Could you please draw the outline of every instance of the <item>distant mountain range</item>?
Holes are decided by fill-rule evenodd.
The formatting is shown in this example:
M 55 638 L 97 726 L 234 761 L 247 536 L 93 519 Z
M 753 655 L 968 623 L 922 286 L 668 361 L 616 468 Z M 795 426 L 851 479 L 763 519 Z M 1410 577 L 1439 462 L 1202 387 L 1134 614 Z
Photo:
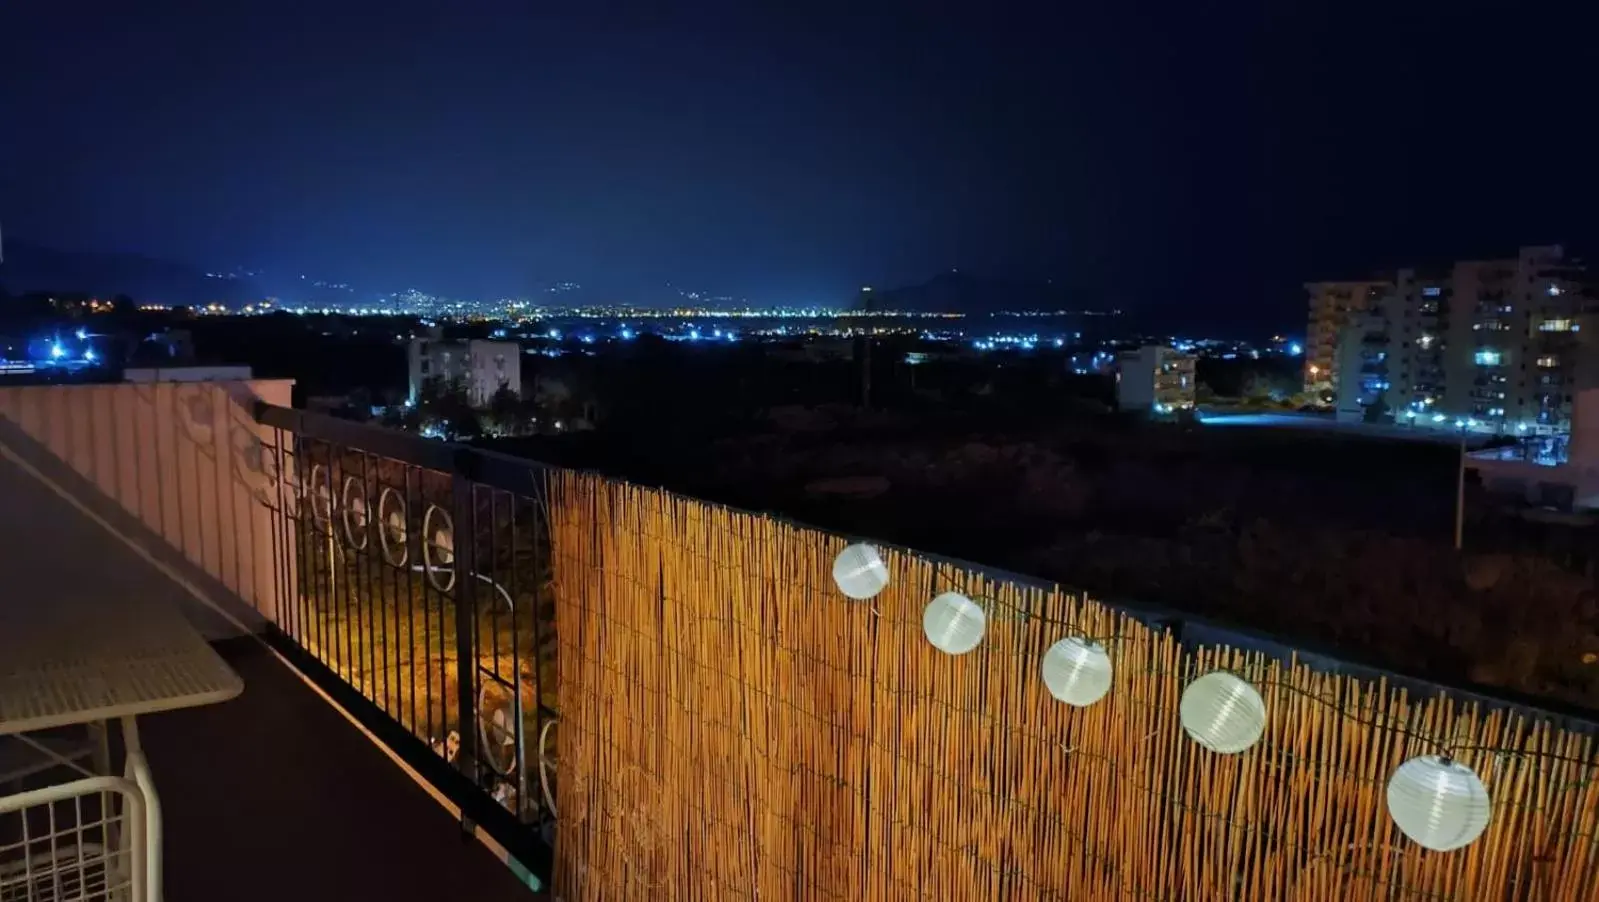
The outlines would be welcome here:
M 13 294 L 46 291 L 85 293 L 96 296 L 127 295 L 139 303 L 156 303 L 172 306 L 193 306 L 216 302 L 237 305 L 275 295 L 288 303 L 349 303 L 352 293 L 348 285 L 329 285 L 300 278 L 271 280 L 258 273 L 208 274 L 205 270 L 173 261 L 126 253 L 59 250 L 20 240 L 6 240 L 0 271 L 0 287 Z M 983 314 L 1012 310 L 1063 310 L 1073 305 L 1065 290 L 1052 284 L 987 278 L 951 270 L 921 283 L 873 292 L 872 303 L 876 309 L 915 312 Z M 580 303 L 581 291 L 560 294 L 563 302 Z
M 258 286 L 246 279 L 217 279 L 196 268 L 179 263 L 127 253 L 67 251 L 9 239 L 4 246 L 4 262 L 0 264 L 0 285 L 13 294 L 41 291 L 79 292 L 99 296 L 124 294 L 141 303 L 190 306 L 214 302 L 245 302 L 263 297 Z
M 985 278 L 955 271 L 942 273 L 923 283 L 892 289 L 874 290 L 872 303 L 877 309 L 925 313 L 937 312 L 945 313 L 984 314 L 1006 311 L 1035 310 L 1053 311 L 1067 309 L 1070 305 L 1066 290 L 1052 284 Z

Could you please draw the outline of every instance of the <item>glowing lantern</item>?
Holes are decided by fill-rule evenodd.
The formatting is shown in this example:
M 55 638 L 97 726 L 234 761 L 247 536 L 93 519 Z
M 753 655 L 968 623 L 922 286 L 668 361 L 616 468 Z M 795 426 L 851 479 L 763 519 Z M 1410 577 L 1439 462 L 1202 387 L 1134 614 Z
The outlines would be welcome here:
M 1473 770 L 1446 757 L 1420 756 L 1406 761 L 1395 770 L 1387 786 L 1387 805 L 1391 817 L 1404 835 L 1425 848 L 1437 851 L 1450 851 L 1461 848 L 1475 841 L 1486 829 L 1491 817 L 1491 800 L 1483 783 Z
M 845 595 L 856 600 L 864 600 L 874 597 L 888 585 L 889 577 L 887 569 L 876 548 L 870 544 L 858 543 L 849 546 L 842 550 L 835 559 L 832 572 L 834 581 Z
M 1182 695 L 1179 712 L 1181 721 L 1190 738 L 1211 751 L 1220 754 L 1237 754 L 1253 746 L 1263 735 L 1266 719 L 1266 709 L 1262 698 L 1251 684 L 1231 672 L 1218 670 L 1206 674 L 1191 682 Z
M 925 609 L 923 621 L 924 631 L 929 642 L 941 651 L 953 655 L 965 654 L 976 648 L 983 638 L 986 627 L 986 615 L 981 607 L 963 595 L 952 591 L 936 596 Z
M 1045 652 L 1042 665 L 1044 683 L 1052 696 L 1061 701 L 1074 706 L 1085 707 L 1098 701 L 1108 693 L 1112 683 L 1113 669 L 1106 651 L 1098 642 L 1078 637 L 1069 637 L 1055 643 Z

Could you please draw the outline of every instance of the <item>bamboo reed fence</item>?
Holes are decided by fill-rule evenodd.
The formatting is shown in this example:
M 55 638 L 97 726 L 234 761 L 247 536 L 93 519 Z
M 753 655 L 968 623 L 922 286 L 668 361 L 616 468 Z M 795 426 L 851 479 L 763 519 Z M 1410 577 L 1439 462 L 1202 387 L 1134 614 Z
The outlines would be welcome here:
M 829 576 L 843 538 L 653 490 L 566 473 L 552 487 L 561 724 L 556 890 L 563 899 L 1027 900 L 1463 900 L 1599 899 L 1599 794 L 1592 765 L 1531 755 L 1540 751 L 1594 763 L 1594 741 L 1501 709 L 1489 711 L 1224 648 L 1186 650 L 1174 637 L 1079 595 L 1024 587 L 888 550 L 891 586 L 869 602 L 850 601 Z M 1450 743 L 1486 783 L 1493 800 L 1493 821 L 1479 841 L 1454 853 L 1429 852 L 1404 838 L 1385 812 L 1386 779 L 1404 759 L 1433 750 L 1391 724 Z M 1258 686 L 1270 712 L 1264 740 L 1241 756 L 1213 755 L 1188 738 L 1178 720 L 1179 696 L 1189 679 L 1219 666 L 1234 670 Z M 1072 631 L 1105 637 L 1117 673 L 1111 693 L 1092 707 L 1077 709 L 1051 698 L 1039 674 L 1044 649 Z M 958 590 L 988 607 L 988 631 L 977 651 L 954 658 L 933 648 L 922 635 L 922 610 L 934 593 Z

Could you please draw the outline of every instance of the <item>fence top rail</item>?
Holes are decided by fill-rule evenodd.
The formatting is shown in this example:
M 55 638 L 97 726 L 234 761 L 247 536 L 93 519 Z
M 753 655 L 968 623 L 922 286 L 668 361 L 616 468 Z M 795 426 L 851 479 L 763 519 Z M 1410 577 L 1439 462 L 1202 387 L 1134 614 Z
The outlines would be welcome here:
M 543 476 L 550 472 L 585 472 L 614 484 L 639 486 L 739 514 L 763 517 L 794 528 L 814 531 L 849 541 L 863 541 L 1001 582 L 1071 595 L 1081 594 L 1061 584 L 953 557 L 930 553 L 863 536 L 850 536 L 834 530 L 816 527 L 770 511 L 752 511 L 593 471 L 560 468 L 531 459 L 340 419 L 326 414 L 281 407 L 257 401 L 253 412 L 258 423 L 421 467 L 457 475 L 492 488 L 527 496 L 538 492 Z M 1599 710 L 1493 687 L 1434 679 L 1370 664 L 1342 650 L 1326 648 L 1312 642 L 1290 642 L 1249 628 L 1169 608 L 1124 600 L 1095 598 L 1102 604 L 1156 629 L 1170 630 L 1184 647 L 1225 646 L 1255 652 L 1286 662 L 1293 660 L 1318 672 L 1340 674 L 1372 681 L 1382 680 L 1417 697 L 1449 696 L 1490 710 L 1513 709 L 1534 720 L 1576 732 L 1599 735 Z

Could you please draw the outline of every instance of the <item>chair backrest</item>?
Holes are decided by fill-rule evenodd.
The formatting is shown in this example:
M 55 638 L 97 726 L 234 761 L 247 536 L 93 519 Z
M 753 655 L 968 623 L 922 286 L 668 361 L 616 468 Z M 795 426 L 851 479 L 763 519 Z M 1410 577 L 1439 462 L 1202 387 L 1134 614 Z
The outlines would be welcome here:
M 102 775 L 0 797 L 0 902 L 65 902 L 71 900 L 118 902 L 145 902 L 151 898 L 148 871 L 149 850 L 145 796 L 135 781 Z

